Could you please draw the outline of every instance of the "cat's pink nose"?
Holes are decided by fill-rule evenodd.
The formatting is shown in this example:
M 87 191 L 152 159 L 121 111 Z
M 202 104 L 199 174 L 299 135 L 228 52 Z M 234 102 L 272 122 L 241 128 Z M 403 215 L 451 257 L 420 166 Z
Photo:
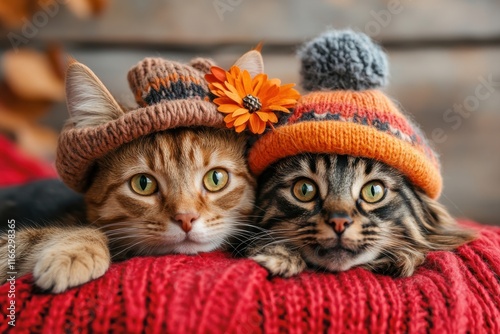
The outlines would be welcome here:
M 347 228 L 353 224 L 353 221 L 351 217 L 345 213 L 332 213 L 329 218 L 329 223 L 332 227 L 336 233 L 336 234 L 340 236 Z
M 180 225 L 183 230 L 187 233 L 192 230 L 192 224 L 198 219 L 200 215 L 197 213 L 179 213 L 174 216 L 174 220 Z

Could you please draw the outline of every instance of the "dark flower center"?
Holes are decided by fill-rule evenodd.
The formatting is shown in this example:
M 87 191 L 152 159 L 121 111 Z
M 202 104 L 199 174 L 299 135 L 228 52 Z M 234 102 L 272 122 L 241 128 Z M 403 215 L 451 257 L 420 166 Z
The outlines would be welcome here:
M 247 109 L 251 112 L 257 111 L 261 109 L 262 105 L 262 104 L 259 98 L 249 94 L 250 95 L 246 95 L 242 100 L 243 100 L 243 107 Z

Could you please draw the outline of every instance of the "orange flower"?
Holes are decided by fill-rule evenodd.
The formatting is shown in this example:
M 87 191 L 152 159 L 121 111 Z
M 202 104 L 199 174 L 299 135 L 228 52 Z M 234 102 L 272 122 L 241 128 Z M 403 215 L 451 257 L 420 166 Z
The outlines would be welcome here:
M 263 74 L 259 74 L 252 79 L 249 72 L 245 70 L 241 71 L 237 66 L 233 66 L 228 72 L 218 67 L 212 67 L 210 73 L 205 76 L 209 84 L 209 88 L 216 97 L 213 102 L 218 105 L 218 111 L 227 115 L 224 119 L 228 128 L 234 127 L 237 132 L 242 132 L 248 127 L 251 132 L 255 134 L 261 134 L 265 131 L 266 125 L 272 126 L 272 123 L 277 123 L 278 119 L 275 113 L 277 111 L 289 113 L 288 109 L 293 107 L 296 103 L 300 95 L 294 88 L 295 84 L 289 84 L 281 86 L 281 81 L 278 79 L 268 79 L 267 75 Z

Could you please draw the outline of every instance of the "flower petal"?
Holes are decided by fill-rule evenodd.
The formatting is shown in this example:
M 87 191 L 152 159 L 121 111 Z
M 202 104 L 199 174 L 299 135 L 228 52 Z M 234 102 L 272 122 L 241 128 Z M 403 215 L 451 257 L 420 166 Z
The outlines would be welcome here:
M 234 86 L 235 85 L 235 81 L 239 79 L 240 75 L 240 69 L 236 66 L 232 66 L 229 71 L 230 72 L 226 72 L 226 78 L 229 83 Z
M 240 97 L 241 96 L 246 96 L 245 89 L 243 85 L 242 78 L 238 78 L 240 79 L 235 80 L 235 87 Z
M 260 126 L 260 123 L 263 123 L 258 116 L 254 113 L 255 114 L 250 115 L 249 124 L 251 133 L 257 134 L 259 130 Z
M 266 127 L 267 124 L 265 122 L 261 122 L 260 125 L 258 132 L 258 134 L 262 134 L 265 131 Z
M 219 97 L 214 99 L 213 102 L 218 105 L 229 104 L 234 104 L 234 101 L 231 99 L 225 96 L 223 97 Z
M 220 90 L 214 89 L 210 91 L 216 96 L 219 97 L 225 96 L 224 92 Z
M 240 108 L 236 110 L 232 113 L 233 117 L 236 117 L 242 115 L 246 113 L 249 113 L 248 109 L 242 108 Z
M 230 123 L 235 121 L 235 116 L 234 118 L 232 114 L 228 114 L 224 119 L 224 120 L 226 123 Z
M 262 87 L 259 97 L 260 98 L 262 103 L 267 103 L 268 100 L 275 97 L 279 92 L 279 88 L 276 86 L 272 86 L 270 87 Z
M 288 105 L 294 105 L 298 102 L 297 101 L 296 99 L 278 99 L 280 100 L 275 99 L 271 99 L 267 101 L 269 104 L 278 105 L 283 105 L 281 106 Z
M 276 78 L 272 78 L 274 79 L 270 79 L 269 82 L 271 84 L 279 87 L 281 84 L 281 80 Z
M 249 72 L 233 65 L 228 71 L 224 71 L 221 67 L 212 67 L 210 71 L 205 77 L 208 83 L 208 88 L 216 97 L 213 101 L 218 107 L 218 111 L 225 114 L 224 120 L 228 128 L 235 128 L 236 132 L 241 132 L 247 128 L 254 133 L 259 134 L 264 133 L 267 126 L 273 127 L 272 123 L 278 123 L 278 117 L 275 112 L 281 112 L 290 113 L 289 108 L 293 108 L 300 97 L 299 92 L 293 88 L 296 84 L 286 84 L 282 86 L 280 79 L 269 79 L 266 74 L 261 73 L 252 78 Z M 263 107 L 258 111 L 251 113 L 248 109 L 243 107 L 243 97 L 250 94 L 259 99 Z
M 267 75 L 260 73 L 262 74 L 258 74 L 257 76 L 253 78 L 252 83 L 253 88 L 252 95 L 257 96 L 258 96 L 261 89 L 261 88 L 267 79 Z
M 256 112 L 256 113 L 263 122 L 267 122 L 268 120 L 268 113 L 259 111 Z
M 222 90 L 226 90 L 226 88 L 224 84 L 222 83 L 224 82 L 215 82 L 211 84 L 218 89 Z
M 286 108 L 278 105 L 271 105 L 267 107 L 269 109 L 275 111 L 281 111 L 287 113 L 288 113 L 291 111 Z
M 273 112 L 268 112 L 268 122 L 275 123 L 279 122 L 278 121 L 278 119 L 275 113 Z
M 237 126 L 241 125 L 247 122 L 251 116 L 249 113 L 247 113 L 238 117 L 235 122 L 234 125 Z
M 239 96 L 237 92 L 227 91 L 225 91 L 226 96 L 230 98 L 235 102 L 239 104 L 241 106 L 243 102 L 242 98 Z
M 212 74 L 208 73 L 204 75 L 205 79 L 208 83 L 210 83 L 215 82 L 219 80 Z
M 219 81 L 224 82 L 226 78 L 226 71 L 223 69 L 217 66 L 212 66 L 210 70 L 210 71 L 215 78 Z
M 247 126 L 247 123 L 245 123 L 239 126 L 235 127 L 235 131 L 238 133 L 239 133 L 245 130 Z
M 251 94 L 253 93 L 252 80 L 250 74 L 246 69 L 242 74 L 242 78 L 245 94 L 246 95 Z
M 225 113 L 232 113 L 241 107 L 235 104 L 223 104 L 218 107 L 218 111 Z

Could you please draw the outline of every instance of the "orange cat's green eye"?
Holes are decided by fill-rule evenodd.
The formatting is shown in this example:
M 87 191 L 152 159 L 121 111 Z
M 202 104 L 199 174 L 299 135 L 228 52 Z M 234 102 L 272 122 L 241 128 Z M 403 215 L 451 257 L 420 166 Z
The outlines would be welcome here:
M 130 185 L 133 191 L 139 195 L 148 196 L 156 192 L 158 188 L 157 181 L 151 176 L 147 174 L 138 174 L 133 176 L 130 181 Z
M 206 173 L 203 179 L 204 186 L 208 191 L 212 192 L 216 192 L 222 190 L 227 184 L 229 180 L 229 176 L 226 170 L 220 168 L 216 168 L 211 170 Z
M 385 194 L 385 187 L 382 182 L 378 181 L 371 181 L 364 185 L 361 191 L 361 196 L 364 201 L 368 203 L 376 203 L 382 200 Z
M 313 200 L 316 196 L 317 192 L 317 188 L 314 182 L 308 179 L 301 179 L 294 183 L 293 187 L 292 188 L 292 192 L 295 198 L 300 201 L 303 202 L 309 202 Z

